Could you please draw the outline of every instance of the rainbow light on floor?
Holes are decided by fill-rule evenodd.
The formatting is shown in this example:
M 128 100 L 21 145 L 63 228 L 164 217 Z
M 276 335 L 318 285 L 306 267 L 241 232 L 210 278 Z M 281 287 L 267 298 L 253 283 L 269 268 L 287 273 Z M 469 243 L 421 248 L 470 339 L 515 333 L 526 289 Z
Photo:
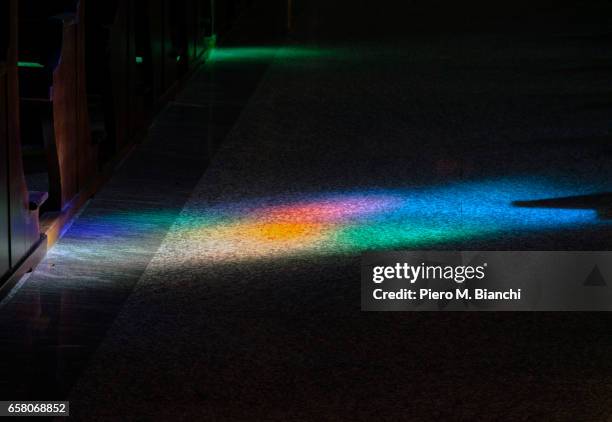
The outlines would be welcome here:
M 124 236 L 131 239 L 139 234 L 159 230 L 161 236 L 171 227 L 165 242 L 183 253 L 185 261 L 202 265 L 294 257 L 357 254 L 369 250 L 425 248 L 440 247 L 455 243 L 526 235 L 545 230 L 559 231 L 590 226 L 611 224 L 610 220 L 599 219 L 595 210 L 575 209 L 525 208 L 513 206 L 513 201 L 577 195 L 584 194 L 588 186 L 564 188 L 550 182 L 525 179 L 505 179 L 492 181 L 454 183 L 446 186 L 405 189 L 372 189 L 348 192 L 333 192 L 322 194 L 294 194 L 204 205 L 196 201 L 187 204 L 184 210 L 151 210 L 147 212 L 109 212 L 79 220 L 78 230 L 66 235 L 87 238 Z M 590 193 L 598 187 L 590 186 Z
M 311 196 L 307 199 L 284 198 L 218 205 L 201 214 L 187 207 L 175 223 L 172 240 L 201 263 L 211 263 L 310 255 L 357 254 L 367 250 L 442 247 L 446 244 L 510 235 L 522 235 L 536 231 L 579 227 L 583 225 L 608 223 L 599 219 L 595 210 L 582 210 L 521 208 L 511 205 L 516 198 L 537 198 L 573 194 L 570 190 L 560 189 L 551 184 L 509 180 L 463 183 L 441 187 L 406 190 L 372 190 L 346 193 L 342 192 Z

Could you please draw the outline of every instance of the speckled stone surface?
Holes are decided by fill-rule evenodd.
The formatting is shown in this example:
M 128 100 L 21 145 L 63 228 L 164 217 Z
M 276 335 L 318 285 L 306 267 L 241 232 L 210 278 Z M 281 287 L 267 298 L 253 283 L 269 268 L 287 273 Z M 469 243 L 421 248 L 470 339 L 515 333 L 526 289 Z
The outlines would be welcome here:
M 612 407 L 612 318 L 608 314 L 362 313 L 359 304 L 359 245 L 333 233 L 318 238 L 318 230 L 329 230 L 337 204 L 350 204 L 355 210 L 348 220 L 369 239 L 394 239 L 400 222 L 426 221 L 421 247 L 488 249 L 609 249 L 611 228 L 608 220 L 591 217 L 556 225 L 557 209 L 546 222 L 508 204 L 513 200 L 610 192 L 610 132 L 611 41 L 599 35 L 609 21 L 597 13 L 579 15 L 571 9 L 546 8 L 532 20 L 500 19 L 493 22 L 465 11 L 440 23 L 436 8 L 417 2 L 394 14 L 391 2 L 382 2 L 376 13 L 363 2 L 312 1 L 302 9 L 292 41 L 278 51 L 271 67 L 153 257 L 70 395 L 72 415 L 81 420 L 467 420 L 609 420 Z M 363 203 L 386 204 L 383 193 L 406 202 L 419 199 L 409 211 L 362 220 Z M 482 211 L 484 230 L 449 236 L 449 228 L 467 224 L 470 209 Z M 199 100 L 193 87 L 184 94 L 191 104 Z M 468 24 L 470 17 L 480 19 L 481 27 Z M 298 226 L 314 214 L 322 218 Z M 400 242 L 389 242 L 389 247 L 407 246 Z M 162 179 L 159 190 L 169 189 Z
M 309 249 L 286 239 L 250 242 L 251 224 L 268 224 L 280 207 L 307 206 L 320 194 L 366 192 L 419 190 L 483 180 L 553 180 L 532 192 L 499 189 L 509 194 L 546 196 L 550 185 L 569 195 L 605 192 L 610 190 L 610 111 L 606 104 L 612 73 L 598 70 L 601 63 L 608 63 L 609 42 L 582 36 L 598 27 L 578 24 L 557 31 L 532 25 L 517 34 L 510 25 L 448 34 L 432 31 L 379 43 L 363 41 L 368 13 L 354 12 L 354 25 L 335 29 L 331 22 L 340 17 L 346 2 L 312 2 L 293 42 L 280 51 L 257 91 L 152 260 L 71 396 L 74 413 L 89 420 L 127 419 L 192 420 L 608 420 L 612 406 L 611 317 L 606 314 L 477 314 L 361 313 L 359 306 L 359 250 L 334 254 L 326 239 Z M 610 224 L 598 219 L 577 226 L 537 227 L 527 224 L 504 225 L 518 210 L 499 213 L 501 229 L 483 237 L 476 235 L 435 244 L 443 248 L 524 249 L 607 249 L 610 244 Z M 434 208 L 430 224 L 441 229 L 462 224 L 461 201 L 438 204 L 435 194 L 418 209 Z M 488 204 L 498 193 L 495 184 L 468 197 L 472 202 Z M 553 22 L 573 12 L 561 9 L 543 16 Z M 291 53 L 314 42 L 319 53 Z M 385 12 L 371 29 L 384 34 Z M 353 35 L 353 44 L 342 43 Z

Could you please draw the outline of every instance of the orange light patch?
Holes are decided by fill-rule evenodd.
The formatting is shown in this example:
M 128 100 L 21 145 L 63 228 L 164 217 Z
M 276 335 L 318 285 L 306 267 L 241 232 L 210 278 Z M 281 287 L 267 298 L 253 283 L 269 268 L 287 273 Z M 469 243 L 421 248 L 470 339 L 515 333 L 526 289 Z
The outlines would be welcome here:
M 255 259 L 266 257 L 296 255 L 306 252 L 315 253 L 319 250 L 322 254 L 326 245 L 333 244 L 333 239 L 339 228 L 351 221 L 358 218 L 379 213 L 399 206 L 400 202 L 391 195 L 372 199 L 360 197 L 321 200 L 317 202 L 300 202 L 287 205 L 276 205 L 263 207 L 245 212 L 241 217 L 214 225 L 207 225 L 191 233 L 190 240 L 194 242 L 193 249 L 203 252 L 209 262 L 232 261 Z
M 265 221 L 246 219 L 231 224 L 208 227 L 191 232 L 189 239 L 194 243 L 193 247 L 206 255 L 208 262 L 237 261 L 277 256 L 296 254 L 306 251 L 316 249 L 329 238 L 331 226 L 324 224 L 291 222 L 283 221 Z
M 262 241 L 279 242 L 296 240 L 302 238 L 305 240 L 310 239 L 320 234 L 322 227 L 316 224 L 285 222 L 271 222 L 267 223 L 254 224 L 245 226 L 243 230 L 243 235 Z
M 315 224 L 318 223 L 342 223 L 348 218 L 361 216 L 379 212 L 392 206 L 394 201 L 387 198 L 376 201 L 368 201 L 358 198 L 339 201 L 328 200 L 317 203 L 306 203 L 282 206 L 269 207 L 261 211 L 262 218 L 276 221 Z

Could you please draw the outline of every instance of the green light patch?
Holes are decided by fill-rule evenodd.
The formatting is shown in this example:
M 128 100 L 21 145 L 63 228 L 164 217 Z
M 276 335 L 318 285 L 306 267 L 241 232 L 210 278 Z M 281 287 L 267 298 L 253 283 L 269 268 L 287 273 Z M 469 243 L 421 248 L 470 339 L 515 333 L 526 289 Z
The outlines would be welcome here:
M 44 65 L 41 64 L 36 62 L 20 61 L 18 61 L 17 65 L 19 66 L 17 67 L 28 68 L 44 68 Z

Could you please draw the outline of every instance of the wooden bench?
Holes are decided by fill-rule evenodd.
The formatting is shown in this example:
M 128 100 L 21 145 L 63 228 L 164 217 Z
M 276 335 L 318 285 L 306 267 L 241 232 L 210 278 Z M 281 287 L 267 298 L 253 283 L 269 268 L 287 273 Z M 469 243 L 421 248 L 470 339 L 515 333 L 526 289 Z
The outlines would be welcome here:
M 36 182 L 44 186 L 42 181 L 37 181 L 34 175 L 41 179 L 47 174 L 49 198 L 45 210 L 62 211 L 97 172 L 97 149 L 91 138 L 87 102 L 84 55 L 84 17 L 85 1 L 67 1 L 39 2 L 31 0 L 21 0 L 20 4 L 19 23 L 19 85 L 21 96 L 22 126 L 24 130 L 22 141 L 24 148 L 26 171 L 32 184 Z

